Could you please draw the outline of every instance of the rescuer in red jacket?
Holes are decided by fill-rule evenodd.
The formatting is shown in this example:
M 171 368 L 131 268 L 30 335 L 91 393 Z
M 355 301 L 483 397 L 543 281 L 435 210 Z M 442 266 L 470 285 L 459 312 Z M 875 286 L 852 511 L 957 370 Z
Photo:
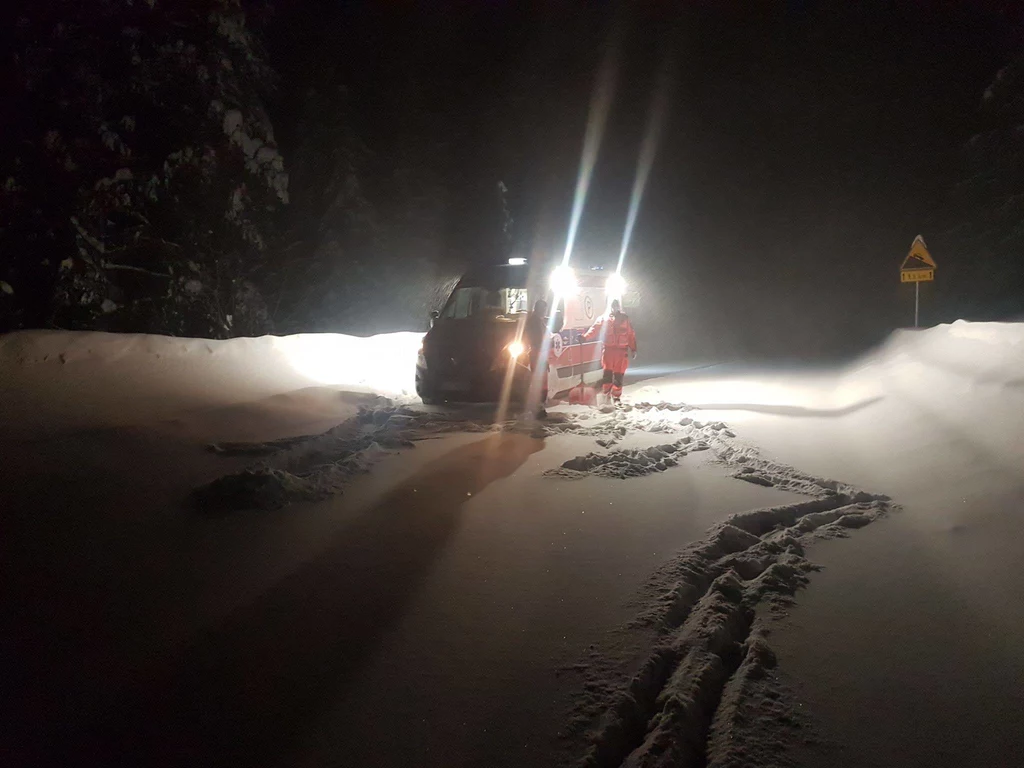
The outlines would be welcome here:
M 581 337 L 588 342 L 600 334 L 603 342 L 601 361 L 603 370 L 602 389 L 603 394 L 612 398 L 615 403 L 620 402 L 624 375 L 628 367 L 630 356 L 635 357 L 637 350 L 636 336 L 628 317 L 621 309 L 620 301 L 616 299 L 611 302 L 609 313 L 599 318 Z

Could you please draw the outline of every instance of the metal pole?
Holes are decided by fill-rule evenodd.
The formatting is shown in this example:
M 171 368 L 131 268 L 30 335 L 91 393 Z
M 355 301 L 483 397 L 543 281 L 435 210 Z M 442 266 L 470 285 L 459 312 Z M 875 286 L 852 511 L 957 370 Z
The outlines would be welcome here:
M 917 328 L 919 327 L 919 291 L 920 282 L 915 282 L 915 308 L 914 327 Z

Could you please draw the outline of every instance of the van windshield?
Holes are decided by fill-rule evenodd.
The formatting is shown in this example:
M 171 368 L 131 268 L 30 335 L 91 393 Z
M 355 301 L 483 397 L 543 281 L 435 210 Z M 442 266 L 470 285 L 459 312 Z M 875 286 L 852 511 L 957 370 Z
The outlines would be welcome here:
M 483 287 L 464 287 L 455 290 L 449 300 L 442 315 L 443 318 L 460 319 L 472 317 L 497 317 L 514 315 L 528 311 L 528 303 L 527 288 L 509 288 L 491 289 Z

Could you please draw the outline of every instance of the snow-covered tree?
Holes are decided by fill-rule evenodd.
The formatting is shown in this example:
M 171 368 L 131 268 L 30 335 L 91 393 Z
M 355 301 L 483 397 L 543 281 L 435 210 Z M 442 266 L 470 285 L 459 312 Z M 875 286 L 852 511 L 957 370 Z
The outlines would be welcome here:
M 289 200 L 288 178 L 262 98 L 274 80 L 238 0 L 179 3 L 168 0 L 53 0 L 32 6 L 17 19 L 13 30 L 15 83 L 5 113 L 0 161 L 0 276 L 5 286 L 0 306 L 3 327 L 48 324 L 60 327 L 135 330 L 220 337 L 266 330 L 269 320 L 258 286 L 279 213 Z
M 988 298 L 962 309 L 974 316 L 1000 317 L 1024 312 L 1024 213 L 1024 54 L 1000 70 L 981 96 L 980 131 L 971 137 L 965 148 L 966 175 L 955 191 L 954 200 L 956 215 L 960 222 L 954 234 L 957 250 L 956 258 L 964 264 L 956 291 L 962 295 Z

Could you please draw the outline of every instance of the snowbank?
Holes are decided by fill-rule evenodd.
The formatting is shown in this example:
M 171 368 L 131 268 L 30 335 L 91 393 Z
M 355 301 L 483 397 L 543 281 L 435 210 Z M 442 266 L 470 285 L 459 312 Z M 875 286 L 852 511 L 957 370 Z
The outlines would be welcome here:
M 937 376 L 949 375 L 965 383 L 986 386 L 1018 386 L 1024 383 L 1024 323 L 975 323 L 959 320 L 953 323 L 920 330 L 903 330 L 894 332 L 878 350 L 865 356 L 846 371 L 847 380 L 864 379 L 866 374 L 891 374 L 897 371 L 904 375 L 922 374 L 932 381 Z
M 629 390 L 633 399 L 663 400 L 686 403 L 706 410 L 749 411 L 799 416 L 834 416 L 864 408 L 892 394 L 894 388 L 934 400 L 960 397 L 969 392 L 976 394 L 995 393 L 1006 387 L 1024 387 L 1024 323 L 974 323 L 961 320 L 927 329 L 896 331 L 881 345 L 846 367 L 832 370 L 804 371 L 783 368 L 774 373 L 763 369 L 720 376 L 705 376 L 689 379 L 682 375 L 651 380 Z
M 55 331 L 25 331 L 0 336 L 0 418 L 9 426 L 24 422 L 30 414 L 35 428 L 72 428 L 137 424 L 169 419 L 187 411 L 243 403 L 314 387 L 397 396 L 413 394 L 415 356 L 423 334 L 410 332 L 385 334 L 365 338 L 334 334 L 310 334 L 217 340 L 176 338 L 153 335 Z

